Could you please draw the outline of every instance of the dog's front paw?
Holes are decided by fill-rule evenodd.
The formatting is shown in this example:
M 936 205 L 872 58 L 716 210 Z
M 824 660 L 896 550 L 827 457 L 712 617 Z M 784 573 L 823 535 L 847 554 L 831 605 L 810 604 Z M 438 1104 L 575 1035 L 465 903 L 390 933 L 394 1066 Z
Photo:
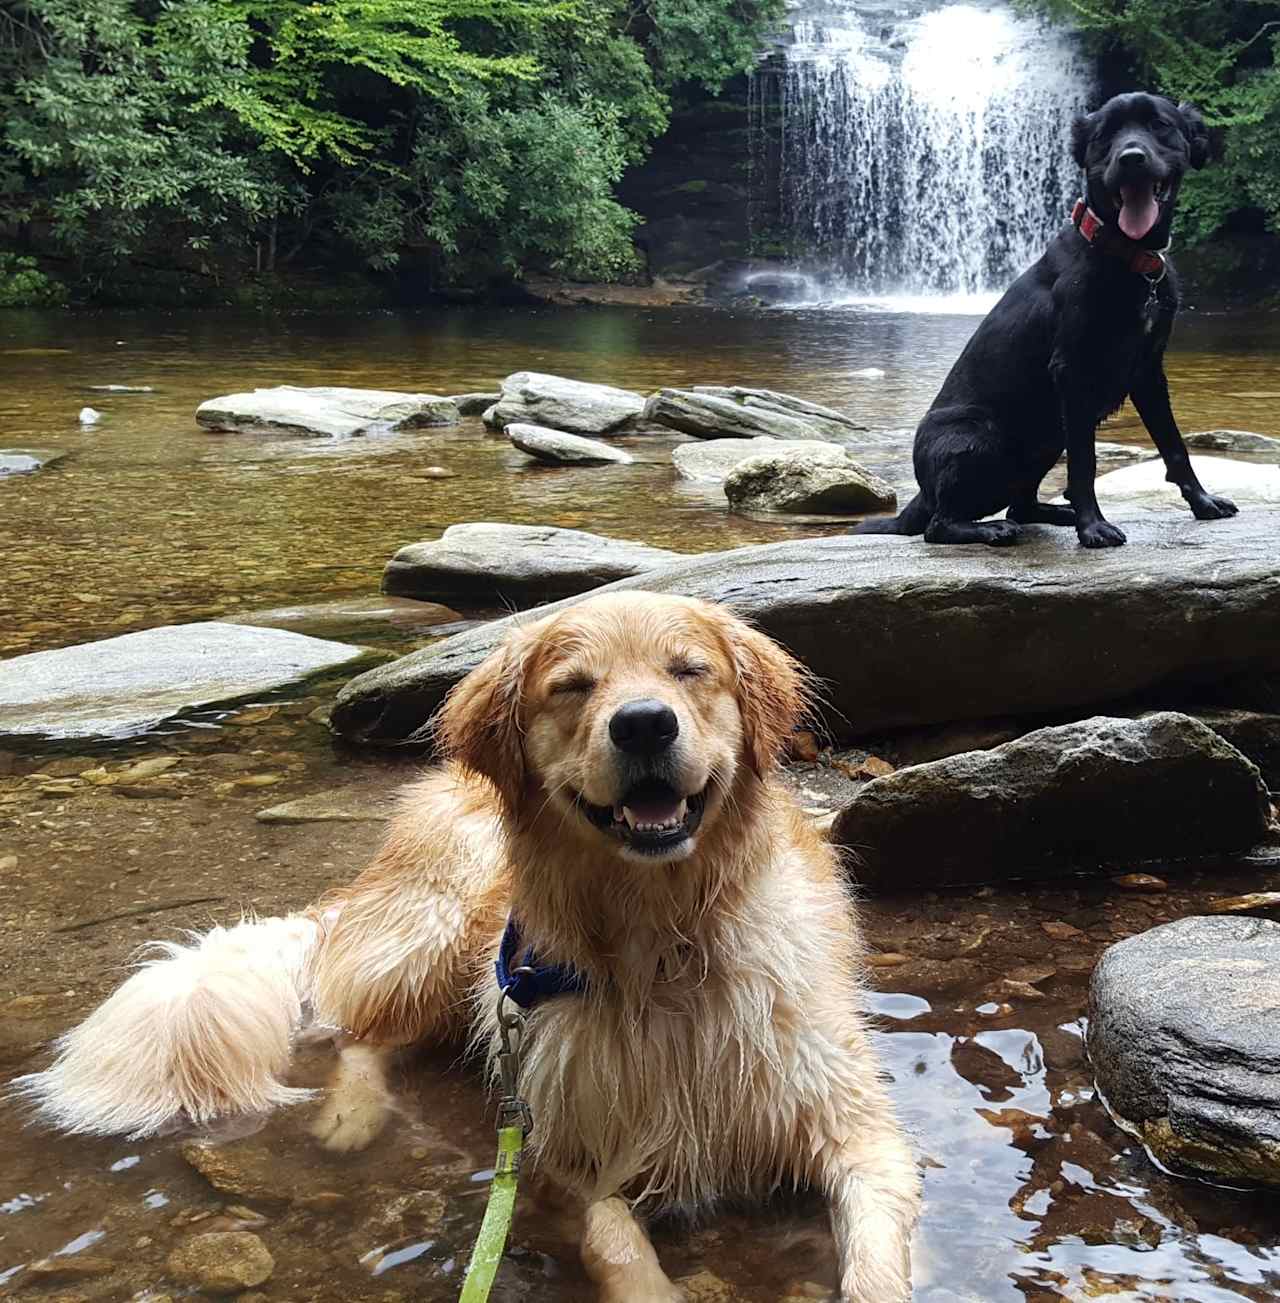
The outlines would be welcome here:
M 1089 548 L 1117 547 L 1126 543 L 1126 536 L 1122 530 L 1103 519 L 1078 526 L 1078 537 L 1081 544 Z
M 1205 493 L 1189 500 L 1195 518 L 1202 520 L 1210 520 L 1228 518 L 1238 514 L 1238 507 L 1226 498 Z
M 384 1129 L 389 1113 L 388 1101 L 383 1097 L 337 1089 L 331 1092 L 310 1128 L 313 1136 L 332 1152 L 339 1153 L 357 1152 L 368 1147 Z

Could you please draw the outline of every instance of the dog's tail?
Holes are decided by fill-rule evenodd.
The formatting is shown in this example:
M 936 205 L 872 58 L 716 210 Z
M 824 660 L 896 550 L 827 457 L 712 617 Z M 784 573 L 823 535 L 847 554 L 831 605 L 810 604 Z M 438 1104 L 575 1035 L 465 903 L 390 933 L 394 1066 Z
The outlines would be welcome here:
M 854 535 L 877 534 L 918 535 L 924 533 L 929 521 L 931 512 L 924 502 L 923 494 L 918 494 L 907 504 L 897 516 L 890 518 L 880 517 L 866 520 L 850 528 L 849 533 Z
M 291 1060 L 293 1040 L 302 1023 L 309 961 L 320 935 L 320 924 L 305 915 L 245 921 L 231 928 L 216 927 L 187 944 L 155 943 L 162 954 L 143 963 L 89 1018 L 60 1039 L 56 1060 L 44 1071 L 17 1079 L 13 1091 L 33 1103 L 38 1120 L 69 1133 L 127 1136 L 135 1140 L 162 1133 L 182 1123 L 207 1124 L 225 1116 L 258 1113 L 309 1098 L 314 1092 L 286 1087 L 281 1080 Z

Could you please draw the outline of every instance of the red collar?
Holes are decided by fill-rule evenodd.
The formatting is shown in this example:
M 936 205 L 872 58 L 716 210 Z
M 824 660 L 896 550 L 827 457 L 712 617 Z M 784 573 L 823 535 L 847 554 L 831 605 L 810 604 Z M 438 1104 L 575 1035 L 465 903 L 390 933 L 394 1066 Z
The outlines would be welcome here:
M 1154 282 L 1162 280 L 1167 273 L 1167 265 L 1161 252 L 1146 249 L 1122 234 L 1107 227 L 1086 203 L 1085 198 L 1077 199 L 1070 219 L 1086 241 L 1106 254 L 1126 260 L 1130 270 L 1143 275 Z

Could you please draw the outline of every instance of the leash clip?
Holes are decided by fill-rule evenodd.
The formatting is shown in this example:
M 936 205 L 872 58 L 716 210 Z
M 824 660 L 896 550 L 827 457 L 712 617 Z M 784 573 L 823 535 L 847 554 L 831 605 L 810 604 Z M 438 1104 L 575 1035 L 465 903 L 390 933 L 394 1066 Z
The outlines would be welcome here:
M 496 1013 L 501 1047 L 496 1059 L 502 1091 L 498 1107 L 497 1130 L 519 1125 L 525 1138 L 533 1129 L 532 1113 L 528 1104 L 519 1093 L 519 1075 L 526 1015 L 516 1007 L 511 1011 L 507 1010 L 510 993 L 519 977 L 534 972 L 528 966 L 511 969 L 511 981 L 503 987 L 499 996 Z
M 1152 274 L 1143 273 L 1144 277 L 1153 289 L 1165 279 L 1168 274 L 1168 262 L 1164 255 L 1169 246 L 1167 244 L 1163 250 L 1152 251 L 1153 256 L 1160 262 L 1160 269 L 1158 273 Z

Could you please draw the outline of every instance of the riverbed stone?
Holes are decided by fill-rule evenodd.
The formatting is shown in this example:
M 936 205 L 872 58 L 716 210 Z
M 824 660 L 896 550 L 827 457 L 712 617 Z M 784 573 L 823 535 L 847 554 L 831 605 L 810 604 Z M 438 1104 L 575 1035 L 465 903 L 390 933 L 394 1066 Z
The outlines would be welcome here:
M 390 790 L 369 784 L 353 784 L 343 787 L 331 789 L 258 811 L 254 817 L 261 823 L 292 825 L 319 822 L 383 822 L 393 813 L 399 788 L 398 784 Z
M 1095 482 L 1097 497 L 1105 512 L 1109 513 L 1118 506 L 1137 507 L 1149 510 L 1187 510 L 1179 488 L 1167 481 L 1164 462 L 1157 458 L 1100 475 Z M 1192 456 L 1191 464 L 1207 491 L 1231 499 L 1237 506 L 1280 505 L 1280 466 L 1227 458 Z
M 634 458 L 626 452 L 599 441 L 542 426 L 517 422 L 506 425 L 505 433 L 517 449 L 542 462 L 561 465 L 631 464 Z
M 367 655 L 365 648 L 279 630 L 213 622 L 157 627 L 96 642 L 18 656 L 0 662 L 0 734 L 32 735 L 58 739 L 132 736 L 188 709 L 235 701 L 265 693 Z
M 1280 438 L 1254 432 L 1229 429 L 1215 429 L 1184 435 L 1184 441 L 1189 448 L 1252 454 L 1270 454 L 1280 460 Z
M 718 394 L 665 387 L 649 398 L 644 407 L 643 424 L 673 429 L 700 439 L 751 438 L 762 435 L 789 440 L 821 440 L 827 435 L 817 422 L 795 413 L 756 405 Z
M 485 424 L 494 429 L 504 428 L 513 423 L 526 423 L 581 435 L 599 435 L 633 430 L 645 406 L 643 397 L 634 392 L 610 386 L 579 381 L 539 372 L 521 371 L 504 378 L 499 401 L 484 414 Z
M 871 513 L 895 510 L 898 498 L 892 486 L 860 465 L 845 449 L 835 444 L 821 449 L 772 449 L 739 462 L 724 480 L 724 491 L 733 510 L 744 513 Z
M 1139 1137 L 1158 1162 L 1174 1172 L 1217 1180 L 1280 1184 L 1280 923 L 1252 917 L 1196 916 L 1176 920 L 1112 945 L 1102 956 L 1091 979 L 1087 1047 L 1099 1088 L 1116 1119 Z
M 221 622 L 252 626 L 285 629 L 317 637 L 345 639 L 360 639 L 383 636 L 390 630 L 407 634 L 429 634 L 438 626 L 459 623 L 464 617 L 448 606 L 401 597 L 376 595 L 244 611 L 221 618 Z
M 1170 682 L 1220 684 L 1236 673 L 1280 674 L 1280 574 L 1275 563 L 1280 511 L 1255 509 L 1228 520 L 1198 523 L 1187 512 L 1115 514 L 1130 538 L 1126 549 L 1081 549 L 1072 530 L 1032 526 L 1018 548 L 940 548 L 899 536 L 812 537 L 688 557 L 612 585 L 610 590 L 646 589 L 698 597 L 731 605 L 800 658 L 822 682 L 826 725 L 836 737 L 874 736 L 892 730 L 1081 708 L 1116 701 Z M 492 650 L 511 626 L 505 619 L 456 636 L 354 679 L 338 696 L 333 724 L 345 736 L 369 742 L 400 740 L 419 729 L 454 684 Z
M 212 431 L 306 436 L 355 437 L 386 430 L 453 425 L 459 420 L 459 411 L 450 399 L 430 394 L 338 387 L 277 386 L 205 400 L 197 409 L 196 420 L 202 426 Z
M 19 475 L 42 469 L 61 460 L 67 455 L 65 450 L 49 448 L 0 448 L 0 479 L 9 475 Z
M 848 415 L 829 407 L 774 390 L 736 386 L 694 385 L 691 392 L 728 399 L 747 406 L 799 417 L 822 431 L 824 435 L 834 438 L 845 438 L 865 430 L 864 426 Z
M 822 452 L 831 448 L 833 444 L 820 440 L 778 440 L 766 435 L 754 438 L 699 440 L 677 445 L 672 451 L 672 459 L 677 473 L 681 478 L 697 483 L 721 485 L 739 464 L 751 457 L 769 453 L 793 450 Z
M 195 1235 L 174 1249 L 167 1259 L 166 1270 L 175 1281 L 215 1295 L 238 1294 L 269 1279 L 274 1271 L 274 1259 L 259 1235 L 246 1231 L 225 1231 Z
M 634 542 L 571 529 L 481 522 L 450 526 L 438 540 L 410 544 L 396 553 L 383 572 L 383 592 L 437 601 L 466 601 L 494 606 L 515 603 L 521 605 L 579 594 L 625 577 L 648 573 L 679 559 L 680 554 Z
M 471 392 L 462 394 L 451 395 L 450 400 L 458 410 L 460 415 L 465 417 L 470 416 L 482 415 L 485 411 L 499 402 L 501 397 L 501 392 Z
M 868 784 L 837 816 L 831 839 L 855 852 L 854 876 L 869 887 L 943 886 L 1027 877 L 1049 877 L 1163 857 L 1179 858 L 1249 849 L 1269 833 L 1270 801 L 1255 765 L 1214 731 L 1186 715 L 1166 711 L 1134 719 L 1099 717 L 1035 731 L 1001 746 L 902 769 Z

